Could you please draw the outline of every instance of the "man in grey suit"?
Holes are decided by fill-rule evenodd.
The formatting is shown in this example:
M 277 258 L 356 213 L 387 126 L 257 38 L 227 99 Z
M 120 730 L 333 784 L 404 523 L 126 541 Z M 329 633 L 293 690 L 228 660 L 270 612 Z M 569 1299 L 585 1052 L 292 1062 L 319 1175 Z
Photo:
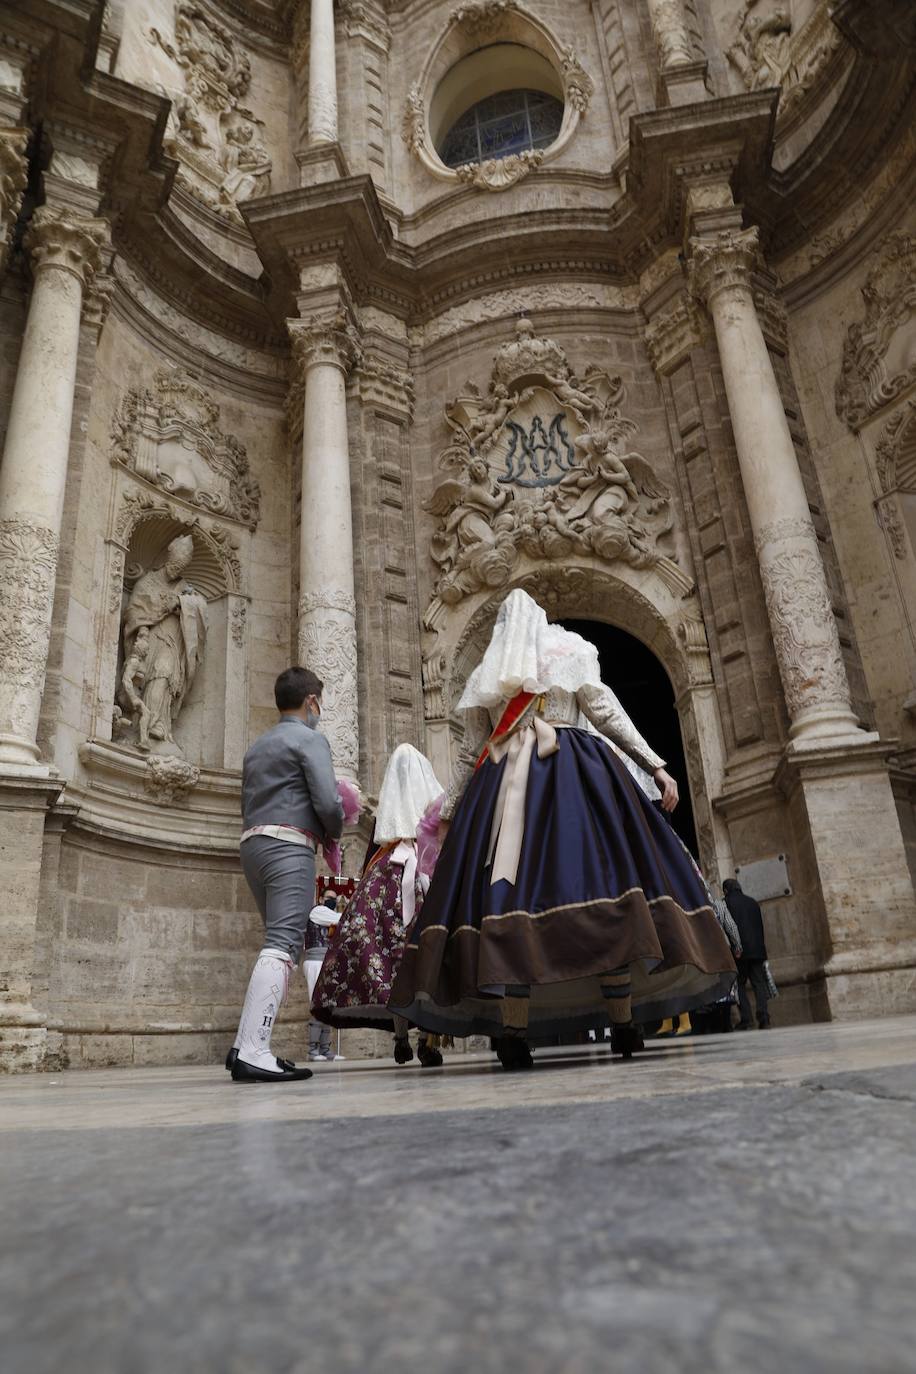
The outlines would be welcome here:
M 328 741 L 318 730 L 323 684 L 312 671 L 295 665 L 282 672 L 275 682 L 275 700 L 281 719 L 250 746 L 243 761 L 241 863 L 265 925 L 264 943 L 250 979 L 236 1039 L 226 1061 L 235 1082 L 280 1082 L 307 1079 L 312 1071 L 273 1056 L 270 1049 L 271 1031 L 287 992 L 289 976 L 302 954 L 308 914 L 314 904 L 316 846 L 340 838 L 344 822 Z

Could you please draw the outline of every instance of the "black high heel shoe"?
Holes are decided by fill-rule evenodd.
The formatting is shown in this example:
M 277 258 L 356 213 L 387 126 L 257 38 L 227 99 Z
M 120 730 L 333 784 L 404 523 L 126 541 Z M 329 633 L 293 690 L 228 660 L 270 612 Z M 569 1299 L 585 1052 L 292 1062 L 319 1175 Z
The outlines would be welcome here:
M 505 1035 L 494 1040 L 494 1047 L 502 1067 L 507 1071 L 527 1070 L 533 1067 L 533 1059 L 526 1039 L 518 1036 Z

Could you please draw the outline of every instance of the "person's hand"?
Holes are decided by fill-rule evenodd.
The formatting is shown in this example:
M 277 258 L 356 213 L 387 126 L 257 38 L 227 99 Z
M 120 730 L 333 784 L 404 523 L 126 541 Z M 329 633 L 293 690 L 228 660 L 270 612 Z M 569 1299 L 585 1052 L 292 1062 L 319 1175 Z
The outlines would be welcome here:
M 662 810 L 668 813 L 672 812 L 678 804 L 679 798 L 677 783 L 664 768 L 659 768 L 654 772 L 653 777 L 655 782 L 662 792 L 661 804 Z

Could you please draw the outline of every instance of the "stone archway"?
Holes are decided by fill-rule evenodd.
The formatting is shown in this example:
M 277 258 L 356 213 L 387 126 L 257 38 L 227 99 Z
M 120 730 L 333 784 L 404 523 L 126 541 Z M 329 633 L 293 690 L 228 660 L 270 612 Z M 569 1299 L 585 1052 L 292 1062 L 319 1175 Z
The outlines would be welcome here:
M 461 605 L 440 609 L 435 626 L 425 635 L 423 671 L 428 754 L 444 781 L 460 741 L 462 725 L 454 710 L 468 675 L 479 660 L 488 641 L 499 605 L 513 587 L 522 587 L 538 600 L 552 620 L 590 620 L 610 625 L 631 635 L 656 657 L 673 687 L 695 824 L 698 855 L 704 869 L 713 879 L 731 874 L 733 867 L 729 837 L 724 823 L 715 813 L 711 802 L 721 792 L 724 768 L 724 745 L 706 638 L 697 597 L 674 591 L 656 571 L 617 564 L 613 569 L 594 563 L 534 566 L 501 588 L 467 597 Z

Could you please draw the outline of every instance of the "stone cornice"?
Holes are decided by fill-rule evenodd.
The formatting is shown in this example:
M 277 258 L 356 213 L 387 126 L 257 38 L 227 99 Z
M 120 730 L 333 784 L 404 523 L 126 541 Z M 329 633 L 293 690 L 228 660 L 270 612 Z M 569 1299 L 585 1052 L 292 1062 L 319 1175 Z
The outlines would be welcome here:
M 658 375 L 663 376 L 672 372 L 694 347 L 703 342 L 704 327 L 701 313 L 695 302 L 686 291 L 681 291 L 669 307 L 652 318 L 646 328 L 645 337 L 646 347 L 651 364 Z

